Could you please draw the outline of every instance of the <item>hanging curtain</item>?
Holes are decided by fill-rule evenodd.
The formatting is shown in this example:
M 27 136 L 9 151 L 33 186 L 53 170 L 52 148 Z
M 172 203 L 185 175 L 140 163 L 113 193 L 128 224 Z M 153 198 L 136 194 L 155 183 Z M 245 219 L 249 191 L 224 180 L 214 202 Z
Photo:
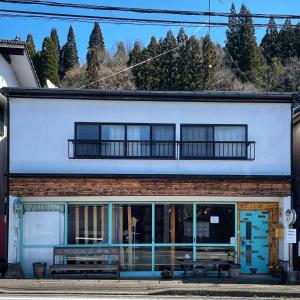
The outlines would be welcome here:
M 152 127 L 152 156 L 161 156 L 170 157 L 174 156 L 174 127 L 172 126 L 165 126 L 155 125 L 153 126 Z
M 191 157 L 209 157 L 213 156 L 213 127 L 205 126 L 187 126 L 182 128 L 182 141 L 184 141 L 181 149 L 182 153 L 182 156 Z
M 127 155 L 130 156 L 149 156 L 150 154 L 150 126 L 129 125 L 131 126 L 127 126 Z
M 246 154 L 246 144 L 244 143 L 246 140 L 246 128 L 243 126 L 215 126 L 215 141 L 219 141 L 222 143 L 215 143 L 215 156 L 224 157 L 244 157 Z
M 123 125 L 102 125 L 101 128 L 101 139 L 105 141 L 101 143 L 101 154 L 104 156 L 123 156 L 124 154 L 124 150 L 125 130 L 125 126 Z

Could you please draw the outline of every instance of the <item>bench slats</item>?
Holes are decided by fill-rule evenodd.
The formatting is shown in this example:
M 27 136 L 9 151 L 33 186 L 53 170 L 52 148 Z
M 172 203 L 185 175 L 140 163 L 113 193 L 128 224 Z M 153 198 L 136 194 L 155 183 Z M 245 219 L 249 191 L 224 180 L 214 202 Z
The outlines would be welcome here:
M 108 247 L 102 246 L 104 247 L 54 247 L 53 252 L 53 263 L 50 267 L 50 276 L 52 277 L 56 276 L 71 275 L 72 271 L 74 275 L 80 276 L 80 274 L 87 276 L 88 272 L 104 271 L 119 278 L 120 268 L 120 249 L 117 247 Z M 96 262 L 93 264 L 80 263 L 72 264 L 55 264 L 55 256 L 64 256 L 68 260 Z M 113 261 L 110 263 L 98 263 L 98 261 L 109 261 L 107 260 Z M 86 273 L 75 273 L 80 271 L 84 272 Z M 92 275 L 97 273 L 89 273 Z
M 118 265 L 108 264 L 97 264 L 93 265 L 83 264 L 77 264 L 72 265 L 62 264 L 54 264 L 56 265 L 51 265 L 50 268 L 51 271 L 60 270 L 111 270 L 118 270 L 119 268 L 119 266 Z

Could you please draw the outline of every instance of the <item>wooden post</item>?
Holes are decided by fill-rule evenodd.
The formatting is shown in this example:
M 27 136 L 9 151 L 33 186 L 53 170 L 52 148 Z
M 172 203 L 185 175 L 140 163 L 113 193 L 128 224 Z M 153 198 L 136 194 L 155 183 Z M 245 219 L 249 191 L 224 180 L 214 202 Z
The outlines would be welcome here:
M 175 227 L 176 216 L 175 211 L 175 205 L 170 205 L 170 241 L 171 243 L 175 243 L 176 228 Z M 174 269 L 175 263 L 176 254 L 175 253 L 175 247 L 173 246 L 171 246 L 171 265 L 172 269 Z
M 119 235 L 119 239 L 118 243 L 123 244 L 123 207 L 121 204 L 119 207 L 119 232 L 118 237 Z M 124 249 L 122 246 L 120 249 L 120 262 L 121 266 L 124 266 Z
M 88 244 L 88 206 L 85 206 L 84 209 L 84 230 L 85 244 Z
M 165 204 L 167 205 L 163 205 L 163 227 L 164 225 L 163 239 L 164 243 L 169 243 L 170 241 L 170 227 L 169 216 L 169 205 Z
M 97 206 L 94 206 L 93 209 L 93 232 L 94 244 L 98 242 L 97 239 Z
M 131 207 L 129 204 L 127 209 L 128 215 L 128 244 L 132 244 L 132 220 Z M 129 246 L 128 249 L 128 266 L 129 270 L 132 270 L 133 266 L 132 248 L 132 246 Z
M 79 208 L 77 205 L 75 208 L 75 243 L 78 244 L 79 244 L 80 240 L 79 242 Z

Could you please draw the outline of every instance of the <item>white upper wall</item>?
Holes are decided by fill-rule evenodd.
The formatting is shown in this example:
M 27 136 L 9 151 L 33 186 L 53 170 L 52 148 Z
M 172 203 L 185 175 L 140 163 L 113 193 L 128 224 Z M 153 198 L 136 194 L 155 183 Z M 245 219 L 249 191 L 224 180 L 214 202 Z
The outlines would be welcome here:
M 262 175 L 290 175 L 291 112 L 290 104 L 268 103 L 236 103 L 172 102 L 128 101 L 67 100 L 59 99 L 22 99 L 10 98 L 10 172 L 15 173 L 88 173 L 107 174 L 122 173 L 163 174 Z M 176 123 L 176 140 L 180 140 L 180 123 L 210 124 L 248 124 L 248 141 L 256 141 L 256 156 L 254 161 L 214 160 L 189 160 L 105 159 L 68 159 L 68 139 L 74 138 L 74 122 L 115 122 L 146 123 Z
M 0 53 L 0 88 L 5 87 L 19 87 L 20 85 L 17 78 L 16 74 L 13 69 L 11 64 L 8 63 Z

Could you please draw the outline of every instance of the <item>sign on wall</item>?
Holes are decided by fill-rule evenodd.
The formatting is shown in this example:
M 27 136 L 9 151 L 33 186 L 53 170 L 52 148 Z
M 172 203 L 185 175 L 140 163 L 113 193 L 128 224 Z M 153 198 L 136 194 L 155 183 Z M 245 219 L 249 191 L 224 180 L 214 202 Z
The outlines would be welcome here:
M 288 229 L 287 232 L 287 242 L 290 244 L 292 244 L 296 243 L 296 229 Z

